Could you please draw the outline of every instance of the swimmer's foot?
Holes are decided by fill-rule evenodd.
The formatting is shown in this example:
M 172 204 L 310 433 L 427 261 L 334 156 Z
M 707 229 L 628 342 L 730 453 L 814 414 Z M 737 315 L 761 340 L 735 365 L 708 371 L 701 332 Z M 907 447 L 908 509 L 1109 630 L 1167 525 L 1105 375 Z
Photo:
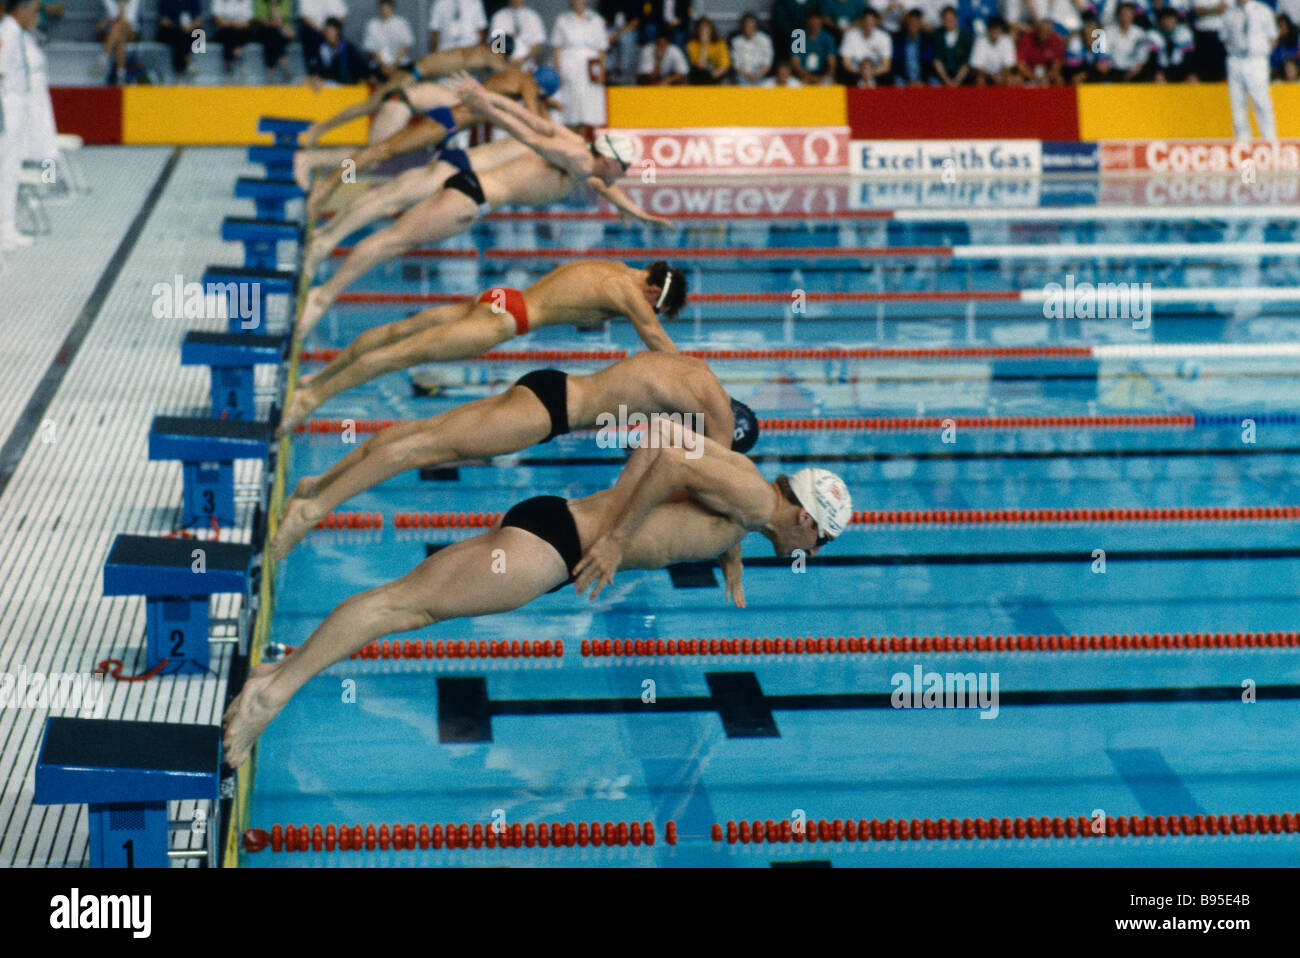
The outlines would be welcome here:
M 299 388 L 294 391 L 288 403 L 282 413 L 280 423 L 276 431 L 277 438 L 291 434 L 310 414 L 318 404 L 308 389 Z
M 308 190 L 311 185 L 311 176 L 312 168 L 310 151 L 303 149 L 296 152 L 293 159 L 293 176 L 299 187 L 304 190 Z
M 328 298 L 323 288 L 318 286 L 310 289 L 305 298 L 303 309 L 297 321 L 295 329 L 297 335 L 300 340 L 304 339 L 319 322 L 328 307 Z
M 333 246 L 324 232 L 318 232 L 313 235 L 304 252 L 302 269 L 308 278 L 314 278 L 316 271 L 329 255 Z
M 296 490 L 284 507 L 272 545 L 272 555 L 276 562 L 282 561 L 293 549 L 321 520 L 322 514 L 307 497 L 301 497 Z M 299 485 L 299 489 L 309 481 L 314 485 L 315 479 L 304 479 Z
M 240 693 L 232 702 L 223 717 L 223 745 L 225 761 L 232 768 L 238 768 L 247 760 L 257 739 L 271 721 L 286 704 L 287 700 L 279 700 L 271 693 L 270 684 L 284 662 L 274 663 L 263 663 L 253 668 Z
M 325 204 L 329 197 L 329 190 L 328 181 L 321 180 L 312 185 L 306 201 L 305 209 L 308 222 L 313 222 L 319 218 Z

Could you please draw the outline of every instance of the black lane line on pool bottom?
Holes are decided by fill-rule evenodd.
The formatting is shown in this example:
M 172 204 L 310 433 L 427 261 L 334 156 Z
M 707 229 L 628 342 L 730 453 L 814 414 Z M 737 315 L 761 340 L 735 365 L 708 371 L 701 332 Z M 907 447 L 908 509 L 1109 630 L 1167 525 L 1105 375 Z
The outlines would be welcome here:
M 894 709 L 892 692 L 872 693 L 820 693 L 765 695 L 754 672 L 705 672 L 711 695 L 663 697 L 650 704 L 638 698 L 577 698 L 494 700 L 488 694 L 486 676 L 440 677 L 436 680 L 440 739 L 441 743 L 493 742 L 491 719 L 495 716 L 615 715 L 620 714 L 718 713 L 728 738 L 781 737 L 773 713 L 777 711 L 868 710 Z M 998 694 L 998 707 L 1214 702 L 1239 702 L 1243 690 L 1238 686 L 1176 688 L 1127 688 L 1003 691 Z M 1300 700 L 1300 685 L 1257 686 L 1257 701 Z M 896 709 L 900 711 L 926 711 L 922 709 Z
M 179 146 L 172 152 L 141 207 L 105 268 L 69 332 L 45 371 L 0 451 L 0 496 L 5 491 L 33 437 L 42 422 L 65 376 L 139 238 L 145 225 L 167 185 L 183 151 Z

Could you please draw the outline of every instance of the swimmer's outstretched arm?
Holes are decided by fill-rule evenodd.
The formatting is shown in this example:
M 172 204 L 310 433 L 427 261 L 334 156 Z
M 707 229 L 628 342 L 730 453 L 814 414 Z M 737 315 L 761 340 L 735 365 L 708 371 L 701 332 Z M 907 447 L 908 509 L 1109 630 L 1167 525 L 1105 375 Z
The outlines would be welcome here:
M 620 289 L 615 298 L 621 307 L 623 312 L 632 323 L 638 335 L 648 348 L 654 351 L 673 353 L 680 351 L 664 329 L 653 309 L 640 294 L 639 290 L 631 289 Z
M 608 514 L 611 519 L 574 570 L 576 590 L 581 593 L 591 586 L 593 600 L 611 579 L 621 563 L 624 551 L 655 506 L 683 493 L 711 511 L 728 518 L 747 531 L 759 530 L 771 517 L 774 498 L 771 485 L 760 475 L 749 459 L 701 436 L 694 439 L 703 444 L 702 455 L 687 457 L 680 425 L 661 419 L 649 428 L 659 428 L 657 448 L 641 447 L 634 451 L 613 489 Z
M 582 138 L 536 111 L 528 108 L 501 94 L 488 89 L 463 73 L 456 76 L 456 88 L 465 104 L 478 111 L 490 122 L 503 127 L 515 137 L 524 141 L 529 132 L 538 137 L 575 142 L 583 146 Z
M 644 223 L 665 226 L 675 225 L 671 220 L 650 214 L 639 206 L 617 185 L 607 185 L 597 176 L 592 175 L 586 179 L 585 184 L 596 193 L 605 199 L 623 214 L 625 219 L 631 217 Z
M 737 544 L 717 558 L 724 575 L 725 585 L 725 598 L 739 608 L 746 608 L 742 578 L 743 574 L 743 565 L 741 557 L 741 543 Z

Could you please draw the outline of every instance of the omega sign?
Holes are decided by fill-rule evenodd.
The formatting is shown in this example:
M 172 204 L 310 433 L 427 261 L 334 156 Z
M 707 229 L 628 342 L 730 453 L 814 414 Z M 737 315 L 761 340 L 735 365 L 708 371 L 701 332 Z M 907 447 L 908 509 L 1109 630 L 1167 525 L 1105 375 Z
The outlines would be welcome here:
M 690 130 L 619 130 L 635 141 L 637 158 L 629 171 L 631 178 L 642 175 L 645 161 L 649 160 L 656 174 L 771 172 L 775 173 L 843 172 L 847 169 L 848 127 L 820 128 L 706 128 Z

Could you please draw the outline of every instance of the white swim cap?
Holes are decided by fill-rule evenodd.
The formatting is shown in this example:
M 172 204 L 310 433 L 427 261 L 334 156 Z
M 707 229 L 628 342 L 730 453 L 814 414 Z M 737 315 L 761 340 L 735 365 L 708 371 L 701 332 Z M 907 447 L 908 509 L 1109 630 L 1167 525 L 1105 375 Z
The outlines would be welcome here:
M 635 148 L 632 139 L 620 133 L 605 133 L 597 137 L 593 145 L 596 152 L 602 156 L 616 160 L 626 166 L 630 165 L 635 157 Z
M 852 505 L 849 491 L 840 477 L 830 471 L 818 468 L 803 468 L 789 477 L 790 487 L 800 503 L 817 524 L 823 535 L 832 538 L 837 537 L 852 520 Z

